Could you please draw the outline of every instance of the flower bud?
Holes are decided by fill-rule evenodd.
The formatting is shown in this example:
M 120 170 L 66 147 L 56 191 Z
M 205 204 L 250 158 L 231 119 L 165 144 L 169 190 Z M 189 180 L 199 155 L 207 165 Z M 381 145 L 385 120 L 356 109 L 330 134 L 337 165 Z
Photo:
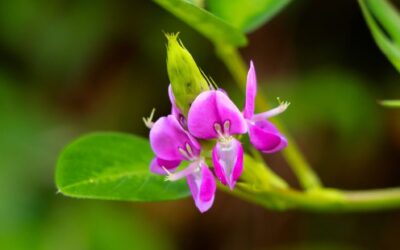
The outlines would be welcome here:
M 202 92 L 209 89 L 208 83 L 197 66 L 193 58 L 187 49 L 185 48 L 180 40 L 178 42 L 178 34 L 166 34 L 168 42 L 167 49 L 167 70 L 173 93 L 175 97 L 176 103 L 181 112 L 186 116 L 189 110 L 191 104 L 198 95 Z

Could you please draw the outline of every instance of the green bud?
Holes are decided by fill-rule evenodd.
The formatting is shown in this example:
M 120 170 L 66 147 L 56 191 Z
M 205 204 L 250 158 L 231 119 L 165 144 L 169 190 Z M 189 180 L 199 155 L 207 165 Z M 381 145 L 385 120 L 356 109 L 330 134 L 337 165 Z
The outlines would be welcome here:
M 209 86 L 207 81 L 196 64 L 193 58 L 189 52 L 178 38 L 178 34 L 166 34 L 168 42 L 167 49 L 167 69 L 169 78 L 176 101 L 178 107 L 184 115 L 187 115 L 190 107 L 195 98 L 202 92 L 209 89 Z

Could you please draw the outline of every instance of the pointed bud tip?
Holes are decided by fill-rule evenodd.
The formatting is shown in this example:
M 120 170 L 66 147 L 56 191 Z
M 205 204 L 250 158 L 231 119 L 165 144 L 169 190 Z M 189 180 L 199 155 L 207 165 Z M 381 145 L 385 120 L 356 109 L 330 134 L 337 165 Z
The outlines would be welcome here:
M 184 46 L 182 42 L 178 37 L 180 33 L 164 33 L 168 41 L 167 48 L 167 70 L 176 104 L 185 116 L 189 109 L 191 104 L 198 95 L 202 92 L 209 89 L 208 83 L 201 72 L 191 54 Z

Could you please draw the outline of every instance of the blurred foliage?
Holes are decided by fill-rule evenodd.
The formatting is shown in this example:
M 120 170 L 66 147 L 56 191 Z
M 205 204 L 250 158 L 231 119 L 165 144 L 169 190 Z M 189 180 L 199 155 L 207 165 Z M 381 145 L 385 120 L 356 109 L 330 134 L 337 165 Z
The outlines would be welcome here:
M 247 44 L 247 39 L 245 35 L 240 31 L 227 23 L 216 17 L 211 13 L 184 0 L 153 0 L 168 11 L 184 21 L 193 28 L 215 43 L 220 43 L 220 42 L 233 45 L 234 46 L 243 46 Z
M 56 1 L 44 1 L 17 0 L 13 1 L 1 1 L 0 6 L 0 34 L 4 48 L 10 53 L 15 53 L 29 62 L 34 65 L 35 74 L 46 75 L 73 79 L 81 75 L 89 64 L 93 62 L 98 51 L 104 48 L 112 32 L 116 32 L 116 25 L 117 17 L 109 1 L 104 0 L 98 1 L 95 6 L 89 1 L 74 1 L 70 2 Z
M 325 69 L 317 69 L 292 79 L 278 79 L 266 85 L 265 91 L 271 99 L 279 95 L 281 99 L 290 101 L 291 105 L 282 118 L 292 131 L 317 131 L 319 127 L 327 127 L 333 129 L 337 132 L 336 139 L 342 142 L 341 146 L 350 149 L 361 142 L 365 143 L 366 135 L 370 143 L 375 142 L 375 139 L 381 135 L 382 123 L 382 119 L 376 101 L 373 96 L 372 91 L 365 88 L 364 84 L 365 80 L 354 74 L 344 70 L 324 68 Z
M 386 0 L 359 0 L 360 6 L 370 30 L 376 42 L 379 47 L 396 69 L 400 72 L 400 14 L 390 2 Z
M 206 0 L 207 9 L 212 13 L 221 18 L 230 24 L 239 29 L 245 32 L 250 32 L 260 27 L 271 19 L 276 15 L 292 1 L 290 0 Z

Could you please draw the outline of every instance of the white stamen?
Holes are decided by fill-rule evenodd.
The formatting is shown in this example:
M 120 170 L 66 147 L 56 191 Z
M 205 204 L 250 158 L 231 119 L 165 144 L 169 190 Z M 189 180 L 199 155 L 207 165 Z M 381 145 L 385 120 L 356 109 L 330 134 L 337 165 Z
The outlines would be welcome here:
M 220 138 L 224 137 L 224 136 L 221 125 L 219 123 L 215 123 L 214 126 L 215 131 L 216 131 Z
M 147 118 L 143 117 L 143 121 L 147 128 L 148 127 L 150 130 L 153 127 L 154 123 L 152 120 L 153 120 L 155 112 L 155 108 L 153 108 L 149 117 Z
M 167 169 L 163 166 L 162 165 L 162 169 L 166 172 L 167 175 L 171 175 L 172 173 Z
M 164 170 L 169 172 L 166 173 L 168 174 L 165 179 L 167 181 L 176 181 L 183 178 L 200 170 L 200 165 L 203 160 L 204 162 L 204 159 L 200 158 L 199 159 L 190 164 L 188 167 L 183 170 L 179 172 L 174 173 L 170 173 L 168 170 Z
M 182 148 L 180 148 L 178 149 L 181 154 L 188 160 L 192 159 L 191 158 L 187 151 L 186 151 Z
M 225 136 L 229 136 L 230 128 L 230 121 L 228 120 L 226 120 L 223 125 L 224 125 L 224 134 Z
M 187 144 L 186 142 L 186 152 L 187 152 L 189 157 L 191 158 L 189 159 L 193 159 L 194 157 L 194 155 L 191 147 L 188 142 Z
M 282 113 L 287 109 L 290 104 L 289 102 L 283 101 L 285 102 L 280 102 L 280 105 L 277 107 L 273 109 L 259 114 L 255 114 L 252 119 L 254 121 L 266 120 L 267 119 L 273 117 Z

